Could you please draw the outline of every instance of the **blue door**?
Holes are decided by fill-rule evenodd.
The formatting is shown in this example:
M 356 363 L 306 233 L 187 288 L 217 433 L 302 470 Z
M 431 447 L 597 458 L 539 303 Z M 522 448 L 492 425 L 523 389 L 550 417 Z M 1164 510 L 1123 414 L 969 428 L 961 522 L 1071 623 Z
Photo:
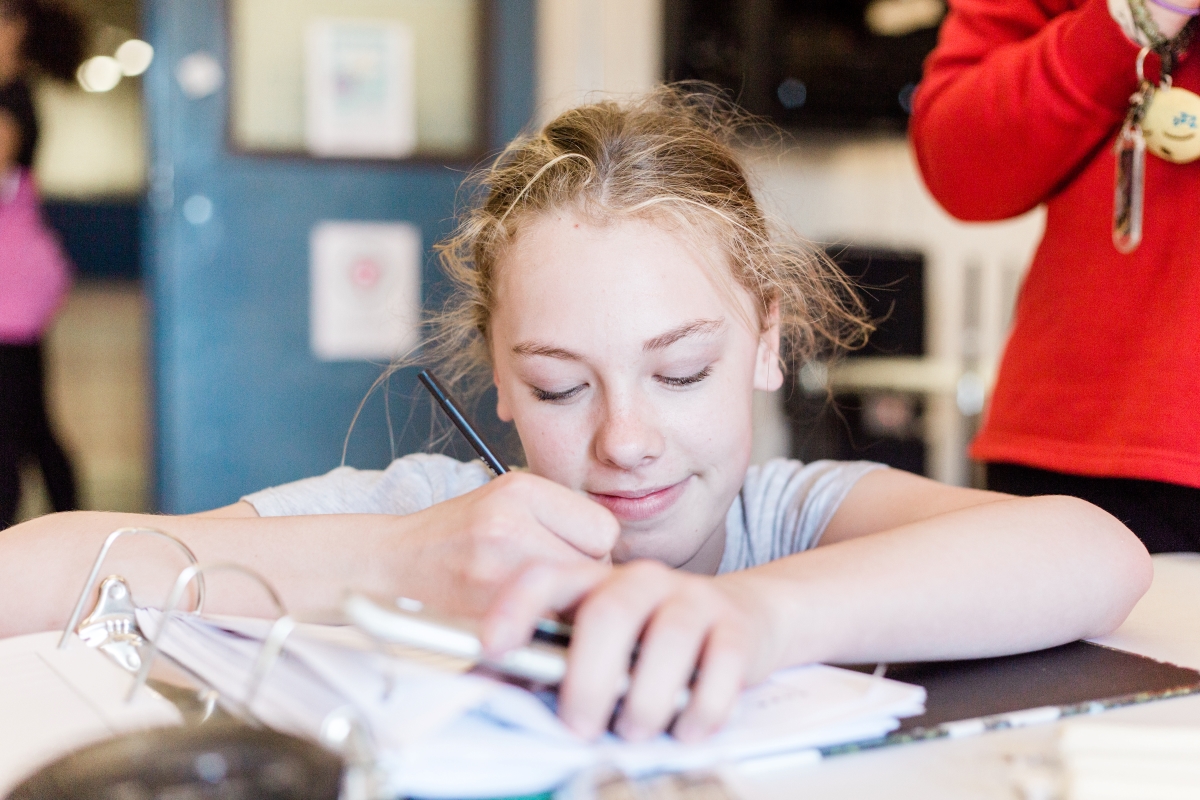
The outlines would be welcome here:
M 402 221 L 418 225 L 426 252 L 423 280 L 426 299 L 439 295 L 438 275 L 429 247 L 451 229 L 457 188 L 469 164 L 328 161 L 235 154 L 227 143 L 228 82 L 208 96 L 193 99 L 183 93 L 174 71 L 182 58 L 197 51 L 213 55 L 229 74 L 227 4 L 218 0 L 146 0 L 146 34 L 157 53 L 145 83 L 151 140 L 151 188 L 145 224 L 145 273 L 152 302 L 158 504 L 164 512 L 185 513 L 231 503 L 247 492 L 329 470 L 341 462 L 344 442 L 356 409 L 382 370 L 378 363 L 317 361 L 309 348 L 309 232 L 320 219 Z M 491 98 L 486 137 L 493 151 L 519 132 L 531 117 L 534 92 L 534 0 L 492 0 L 486 12 L 485 90 Z M 404 406 L 417 390 L 411 370 L 392 377 L 390 432 L 381 391 L 368 401 L 350 439 L 346 464 L 382 468 L 393 453 L 419 450 L 428 440 L 431 415 Z

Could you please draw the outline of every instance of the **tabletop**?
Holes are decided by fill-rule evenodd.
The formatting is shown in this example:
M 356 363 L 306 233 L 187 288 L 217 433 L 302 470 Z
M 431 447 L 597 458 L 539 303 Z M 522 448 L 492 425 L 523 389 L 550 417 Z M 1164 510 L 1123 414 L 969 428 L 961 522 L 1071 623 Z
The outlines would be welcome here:
M 895 800 L 935 800 L 942 797 L 957 800 L 1013 800 L 1020 766 L 1040 757 L 1054 755 L 1063 722 L 994 732 L 961 739 L 942 739 L 832 757 L 816 762 L 785 757 L 732 767 L 722 773 L 733 792 L 746 800 L 773 800 L 801 796 L 808 800 L 885 797 Z M 1154 582 L 1120 629 L 1096 642 L 1200 671 L 1200 554 L 1174 554 L 1154 556 Z M 1091 719 L 1117 723 L 1200 726 L 1200 694 L 1109 710 Z

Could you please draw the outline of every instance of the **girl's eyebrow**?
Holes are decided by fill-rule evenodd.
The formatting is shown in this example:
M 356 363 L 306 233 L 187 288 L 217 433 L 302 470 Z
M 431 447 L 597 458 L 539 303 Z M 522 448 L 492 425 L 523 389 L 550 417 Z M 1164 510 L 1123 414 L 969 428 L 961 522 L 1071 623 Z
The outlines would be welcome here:
M 699 319 L 687 323 L 658 336 L 646 341 L 643 345 L 643 351 L 648 352 L 662 350 L 682 339 L 694 335 L 707 335 L 715 333 L 724 327 L 724 320 Z
M 569 350 L 533 342 L 520 342 L 512 348 L 513 354 L 519 357 L 541 356 L 563 360 L 578 361 L 582 360 L 581 356 Z
M 724 319 L 698 319 L 687 323 L 646 341 L 643 345 L 643 351 L 650 352 L 662 350 L 684 338 L 694 335 L 709 335 L 717 332 L 724 327 Z M 570 350 L 526 340 L 513 346 L 512 353 L 519 357 L 539 356 L 571 361 L 583 361 L 582 356 Z

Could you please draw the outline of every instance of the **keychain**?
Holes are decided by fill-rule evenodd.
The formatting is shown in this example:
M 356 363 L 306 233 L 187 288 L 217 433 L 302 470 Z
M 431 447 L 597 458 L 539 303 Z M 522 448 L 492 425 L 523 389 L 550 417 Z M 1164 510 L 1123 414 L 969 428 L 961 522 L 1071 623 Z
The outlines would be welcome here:
M 1154 92 L 1146 107 L 1141 125 L 1146 147 L 1155 155 L 1176 164 L 1185 164 L 1200 158 L 1200 96 L 1190 91 L 1170 85 L 1170 76 L 1164 79 L 1164 85 Z
M 1136 62 L 1138 88 L 1130 98 L 1130 107 L 1114 145 L 1116 166 L 1112 239 L 1117 250 L 1124 254 L 1132 253 L 1141 242 L 1144 207 L 1145 155 L 1147 150 L 1158 157 L 1175 164 L 1185 164 L 1200 158 L 1200 96 L 1172 85 L 1171 75 L 1180 57 L 1188 50 L 1196 24 L 1193 18 L 1172 41 L 1165 39 L 1147 13 L 1144 0 L 1128 0 L 1137 26 L 1151 43 L 1139 52 Z M 1159 84 L 1156 88 L 1144 75 L 1145 59 L 1152 50 L 1158 53 L 1161 61 Z
M 1143 47 L 1136 61 L 1139 89 L 1130 97 L 1130 107 L 1115 143 L 1116 174 L 1113 213 L 1113 244 L 1122 255 L 1133 252 L 1140 243 L 1142 235 L 1145 154 L 1147 145 L 1142 126 L 1148 104 L 1155 93 L 1154 86 L 1144 78 L 1144 61 L 1151 48 Z

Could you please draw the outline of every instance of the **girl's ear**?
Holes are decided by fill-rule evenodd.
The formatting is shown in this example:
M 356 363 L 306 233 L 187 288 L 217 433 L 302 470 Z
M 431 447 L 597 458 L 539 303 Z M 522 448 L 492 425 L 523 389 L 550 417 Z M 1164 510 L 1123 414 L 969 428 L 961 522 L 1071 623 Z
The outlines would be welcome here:
M 512 422 L 513 417 L 505 391 L 499 379 L 495 370 L 493 370 L 493 382 L 497 390 L 497 405 L 496 410 L 498 418 L 504 422 Z
M 779 354 L 780 348 L 780 314 L 778 302 L 774 301 L 768 308 L 767 325 L 760 335 L 754 375 L 754 388 L 763 391 L 775 391 L 783 385 L 782 361 Z

